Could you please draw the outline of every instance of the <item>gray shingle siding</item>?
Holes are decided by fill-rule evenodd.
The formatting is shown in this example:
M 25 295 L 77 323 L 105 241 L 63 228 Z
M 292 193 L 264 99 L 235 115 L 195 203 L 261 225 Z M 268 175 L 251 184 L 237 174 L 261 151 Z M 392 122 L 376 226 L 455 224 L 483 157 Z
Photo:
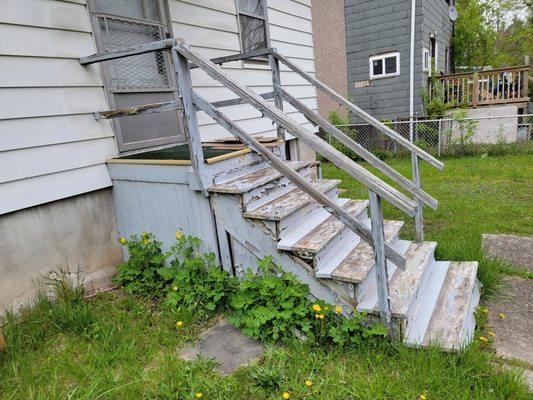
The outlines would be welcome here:
M 349 95 L 353 97 L 357 105 L 380 119 L 392 119 L 409 116 L 409 63 L 410 41 L 410 20 L 411 0 L 345 0 L 346 35 Z M 415 52 L 415 112 L 419 114 L 423 113 L 422 92 L 427 85 L 427 73 L 422 72 L 423 48 L 429 46 L 430 34 L 436 32 L 438 56 L 438 68 L 444 72 L 445 53 L 450 41 L 452 28 L 448 15 L 448 3 L 444 0 L 417 0 L 416 11 Z M 355 88 L 355 83 L 369 80 L 369 57 L 390 52 L 400 52 L 400 76 L 374 79 L 371 87 Z

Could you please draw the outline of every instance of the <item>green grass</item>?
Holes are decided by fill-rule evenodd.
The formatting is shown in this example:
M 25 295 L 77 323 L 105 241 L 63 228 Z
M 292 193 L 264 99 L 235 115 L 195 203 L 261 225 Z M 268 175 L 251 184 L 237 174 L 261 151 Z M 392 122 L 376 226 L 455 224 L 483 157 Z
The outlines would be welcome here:
M 320 347 L 296 341 L 270 348 L 258 361 L 223 378 L 214 372 L 214 361 L 200 359 L 187 363 L 178 357 L 180 349 L 190 344 L 213 320 L 200 319 L 195 310 L 173 309 L 117 291 L 100 295 L 84 302 L 81 293 L 57 284 L 58 301 L 53 302 L 41 296 L 34 307 L 23 310 L 18 316 L 8 315 L 4 329 L 8 348 L 0 354 L 0 399 L 121 399 L 194 399 L 195 393 L 202 392 L 204 399 L 280 399 L 283 392 L 289 391 L 292 399 L 356 400 L 377 399 L 415 400 L 423 393 L 428 399 L 479 400 L 505 399 L 520 400 L 532 399 L 518 371 L 510 371 L 501 366 L 491 348 L 476 340 L 462 353 L 445 353 L 436 349 L 421 350 L 385 343 L 378 345 L 366 344 L 351 350 Z M 439 241 L 437 258 L 459 260 L 480 260 L 481 277 L 489 294 L 495 292 L 501 273 L 526 273 L 482 258 L 479 250 L 481 232 L 532 235 L 532 161 L 528 156 L 505 156 L 497 158 L 471 158 L 446 161 L 446 169 L 443 173 L 424 165 L 422 170 L 425 189 L 440 201 L 439 211 L 426 210 L 426 233 L 428 239 Z M 341 178 L 350 198 L 366 198 L 366 192 L 350 178 L 330 165 L 324 165 L 324 176 Z M 407 175 L 410 167 L 407 161 L 390 161 L 391 165 Z M 404 215 L 387 205 L 385 209 L 387 218 L 404 219 Z M 407 222 L 403 237 L 412 237 L 414 233 L 412 220 Z M 481 327 L 476 336 L 488 329 L 480 318 Z M 314 382 L 310 389 L 304 385 L 306 378 Z M 185 323 L 179 330 L 175 324 L 179 319 Z
M 484 294 L 489 296 L 498 292 L 502 274 L 512 274 L 532 278 L 531 273 L 491 260 L 485 259 L 481 251 L 481 233 L 507 233 L 521 235 L 533 235 L 533 155 L 516 155 L 497 157 L 476 157 L 445 160 L 445 169 L 441 172 L 421 160 L 421 170 L 423 189 L 439 201 L 439 206 L 437 211 L 424 207 L 425 239 L 439 242 L 436 252 L 437 259 L 462 261 L 475 260 L 480 262 L 479 277 L 484 285 Z M 343 181 L 340 187 L 347 190 L 343 197 L 360 198 L 369 198 L 366 189 L 354 179 L 331 164 L 327 163 L 323 165 L 324 178 L 337 178 Z M 414 220 L 384 201 L 384 213 L 386 218 L 404 220 L 406 224 L 401 234 L 401 238 L 414 239 Z M 411 160 L 388 160 L 387 163 L 405 176 L 411 177 Z
M 32 309 L 28 309 L 15 319 L 10 318 L 5 326 L 8 346 L 5 352 L 0 354 L 0 399 L 121 399 L 194 399 L 196 392 L 203 392 L 203 399 L 280 399 L 283 392 L 289 391 L 292 399 L 400 399 L 413 400 L 423 393 L 430 399 L 505 399 L 524 400 L 530 398 L 518 372 L 505 370 L 494 362 L 493 354 L 476 343 L 461 354 L 447 353 L 434 349 L 416 350 L 384 342 L 348 350 L 314 346 L 298 341 L 290 342 L 281 347 L 271 346 L 259 360 L 224 377 L 214 372 L 215 362 L 203 359 L 187 362 L 178 358 L 179 351 L 213 321 L 197 321 L 193 311 L 171 309 L 117 291 L 100 295 L 86 302 L 54 304 L 44 298 Z M 175 328 L 176 319 L 185 321 L 182 329 Z M 309 378 L 314 385 L 308 389 L 303 382 Z

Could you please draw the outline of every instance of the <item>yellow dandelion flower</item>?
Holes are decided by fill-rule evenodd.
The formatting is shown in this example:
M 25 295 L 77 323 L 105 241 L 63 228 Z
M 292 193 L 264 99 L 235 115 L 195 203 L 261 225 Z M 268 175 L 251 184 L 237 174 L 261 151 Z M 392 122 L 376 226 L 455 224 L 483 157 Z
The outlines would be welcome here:
M 290 397 L 290 393 L 288 392 L 284 392 L 282 395 L 283 399 L 289 399 Z
M 178 292 L 178 286 L 174 286 L 173 285 L 172 290 L 176 292 L 177 290 Z
M 311 387 L 313 384 L 312 380 L 309 379 L 305 381 L 305 385 L 308 387 Z
M 319 314 L 315 314 L 315 318 L 318 319 L 319 318 Z
M 318 316 L 319 319 L 324 319 L 325 317 L 325 315 L 323 314 L 319 314 L 319 318 Z
M 488 336 L 489 336 L 493 338 L 495 337 L 495 334 L 492 332 L 488 332 Z
M 420 400 L 427 400 L 427 398 L 425 394 L 420 394 L 418 398 Z
M 127 239 L 123 237 L 120 237 L 118 240 L 120 244 L 125 245 L 127 243 Z
M 144 239 L 143 242 L 145 245 L 149 244 L 150 242 L 150 240 L 148 239 Z
M 179 328 L 183 326 L 183 321 L 177 321 L 176 323 L 176 327 Z
M 201 398 L 203 397 L 203 393 L 201 392 L 197 392 L 195 395 L 196 398 Z
M 484 336 L 480 336 L 478 339 L 483 342 L 486 343 L 488 342 L 488 339 Z
M 312 309 L 314 310 L 312 311 L 319 312 L 322 310 L 322 309 L 320 305 L 318 304 L 313 304 Z
M 344 309 L 340 306 L 335 306 L 334 310 L 337 314 L 341 314 L 343 310 Z
M 500 319 L 505 319 L 506 317 L 507 316 L 503 313 L 500 313 L 499 316 Z
M 182 232 L 178 230 L 175 235 L 176 239 L 178 240 L 184 236 L 183 232 Z

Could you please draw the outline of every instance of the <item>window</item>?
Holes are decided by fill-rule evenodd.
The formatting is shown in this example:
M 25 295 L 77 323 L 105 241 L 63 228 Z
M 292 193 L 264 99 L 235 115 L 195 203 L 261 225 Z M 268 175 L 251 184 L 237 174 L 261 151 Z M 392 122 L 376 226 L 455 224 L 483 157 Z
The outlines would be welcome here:
M 430 69 L 430 56 L 429 49 L 425 47 L 423 49 L 423 70 L 424 72 L 428 72 Z
M 165 0 L 93 0 L 89 2 L 91 18 L 97 46 L 99 52 L 104 52 L 164 39 L 170 36 Z M 164 52 L 155 52 L 109 61 L 101 64 L 106 92 L 112 109 L 145 104 L 169 101 L 176 99 L 176 83 L 168 55 Z M 119 149 L 121 152 L 167 144 L 183 140 L 181 125 L 177 113 L 163 113 L 165 114 L 141 115 L 113 120 Z
M 260 49 L 267 48 L 269 44 L 269 40 L 267 18 L 267 8 L 265 0 L 236 0 L 237 9 L 240 32 L 242 52 L 246 52 Z
M 400 74 L 400 52 L 395 52 L 369 57 L 370 71 L 370 79 L 375 79 L 396 76 Z

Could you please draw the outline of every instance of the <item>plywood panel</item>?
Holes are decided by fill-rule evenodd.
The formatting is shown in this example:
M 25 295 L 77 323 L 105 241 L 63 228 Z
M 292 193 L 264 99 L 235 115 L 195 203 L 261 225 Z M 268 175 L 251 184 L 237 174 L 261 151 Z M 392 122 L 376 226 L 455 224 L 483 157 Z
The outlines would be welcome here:
M 42 27 L 87 32 L 91 32 L 91 25 L 88 12 L 85 6 L 80 4 L 58 1 L 28 0 L 0 0 L 0 8 L 2 11 L 0 14 L 0 22 L 38 27 Z
M 41 177 L 23 180 L 2 184 L 0 190 L 0 215 L 6 213 L 45 203 L 59 199 L 77 195 L 111 186 L 111 182 L 105 164 L 99 165 L 47 175 Z
M 81 66 L 77 60 L 73 59 L 48 58 L 30 57 L 5 56 L 0 56 L 0 87 L 28 87 L 51 86 L 103 86 L 98 63 L 86 66 Z
M 33 177 L 100 164 L 117 154 L 116 145 L 113 138 L 93 140 L 32 148 L 1 152 L 0 155 L 0 183 L 8 182 L 18 180 L 22 180 Z M 54 192 L 57 188 L 50 188 Z
M 101 120 L 97 122 L 92 114 L 86 114 L 84 115 L 71 115 L 52 117 L 43 117 L 24 119 L 13 119 L 0 121 L 0 151 L 43 146 L 47 145 L 107 137 L 113 137 L 114 133 L 110 121 Z
M 178 1 L 169 2 L 170 10 L 170 14 L 173 22 L 189 25 L 208 28 L 212 30 L 218 30 L 230 32 L 238 34 L 237 20 L 236 15 L 229 14 L 189 3 Z
M 0 89 L 0 119 L 31 117 L 53 115 L 59 115 L 96 112 L 108 109 L 107 103 L 104 92 L 102 88 L 70 88 L 62 87 L 60 88 L 12 88 Z
M 93 54 L 96 52 L 92 36 L 90 33 L 68 31 L 12 25 L 0 24 L 0 54 L 7 55 L 20 55 L 49 57 L 76 58 Z

